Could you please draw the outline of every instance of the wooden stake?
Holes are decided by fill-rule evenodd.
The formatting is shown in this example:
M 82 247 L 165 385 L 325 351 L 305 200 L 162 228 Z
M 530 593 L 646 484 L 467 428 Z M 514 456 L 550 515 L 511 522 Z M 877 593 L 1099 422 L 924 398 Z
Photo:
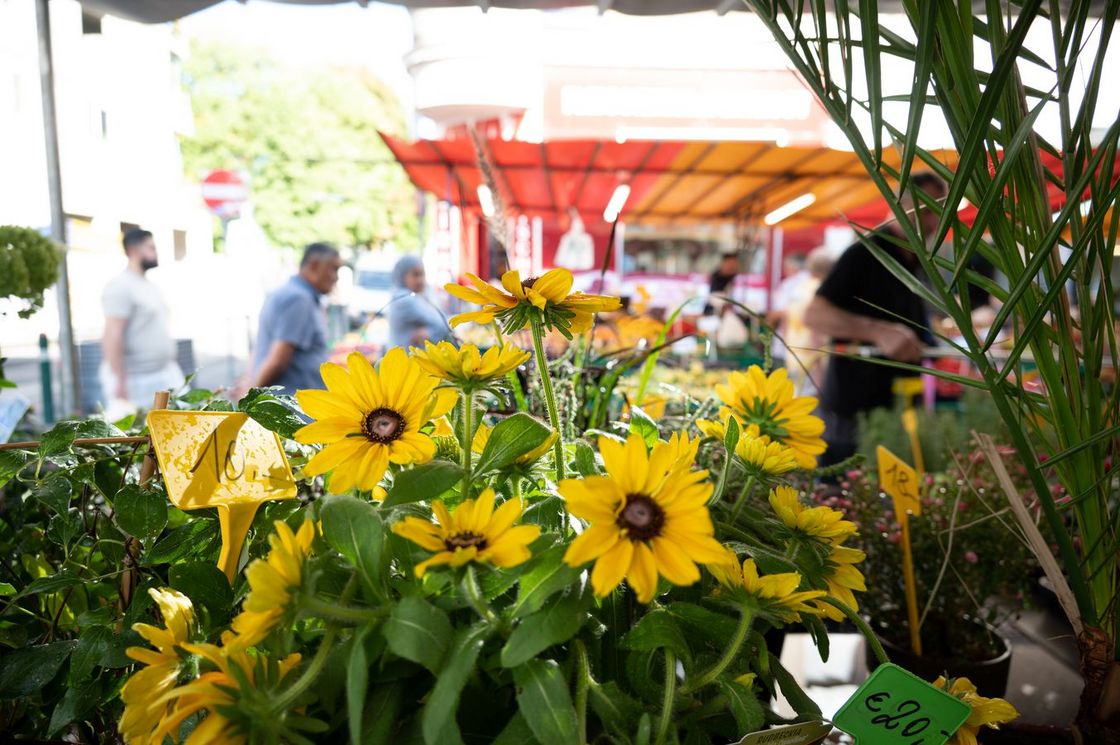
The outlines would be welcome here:
M 120 591 L 121 609 L 122 613 L 130 604 L 139 580 L 138 563 L 140 544 L 134 537 L 130 536 L 125 539 L 125 550 L 123 560 L 125 570 L 121 577 Z M 156 471 L 157 463 L 154 451 L 150 444 L 149 438 L 141 438 L 142 441 L 149 441 L 149 446 L 141 467 L 139 485 L 144 486 L 151 480 Z M 152 409 L 165 409 L 169 401 L 170 391 L 160 391 L 155 394 Z

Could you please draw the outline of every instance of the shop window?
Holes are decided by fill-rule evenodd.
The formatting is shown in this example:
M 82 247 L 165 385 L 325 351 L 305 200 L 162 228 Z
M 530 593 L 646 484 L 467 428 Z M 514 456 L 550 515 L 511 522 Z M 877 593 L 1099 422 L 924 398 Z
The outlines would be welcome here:
M 83 35 L 102 34 L 102 20 L 101 16 L 96 15 L 83 9 L 82 16 L 82 31 Z

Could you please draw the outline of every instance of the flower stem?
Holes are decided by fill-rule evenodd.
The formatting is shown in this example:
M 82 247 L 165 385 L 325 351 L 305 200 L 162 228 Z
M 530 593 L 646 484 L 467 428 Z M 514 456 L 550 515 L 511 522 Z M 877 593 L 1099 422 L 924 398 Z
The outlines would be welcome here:
M 591 682 L 587 650 L 582 640 L 576 639 L 573 644 L 576 663 L 576 671 L 574 704 L 577 716 L 577 726 L 578 740 L 581 744 L 587 741 L 586 734 L 588 693 Z
M 733 460 L 733 454 L 729 451 L 725 453 L 725 459 L 715 488 L 713 494 L 708 503 L 710 505 L 716 505 L 721 501 L 727 484 Z
M 755 484 L 755 476 L 748 476 L 743 489 L 736 501 L 732 513 L 730 522 L 735 525 L 743 508 L 746 504 L 748 498 Z
M 462 415 L 463 437 L 461 449 L 461 463 L 463 474 L 462 496 L 465 500 L 470 498 L 470 489 L 471 483 L 473 431 L 473 412 L 474 394 L 473 390 L 464 390 L 462 394 Z
M 843 612 L 864 636 L 879 664 L 888 664 L 890 660 L 878 638 L 866 622 L 854 609 L 830 595 L 826 595 L 820 599 Z
M 671 720 L 672 720 L 674 699 L 676 692 L 676 656 L 667 646 L 664 650 L 665 666 L 665 676 L 662 708 L 655 738 L 656 745 L 660 745 L 665 742 Z
M 539 317 L 533 316 L 530 320 L 537 365 L 545 398 L 551 426 L 557 434 L 557 439 L 555 445 L 555 470 L 557 482 L 564 479 L 565 475 L 563 452 L 563 441 L 555 395 L 548 369 L 548 364 L 544 346 L 543 325 Z
M 689 693 L 703 687 L 716 680 L 738 656 L 742 646 L 748 635 L 753 621 L 753 613 L 744 607 L 740 611 L 740 621 L 732 639 L 723 656 L 714 666 L 683 686 L 682 693 Z
M 338 604 L 314 596 L 304 598 L 301 602 L 302 607 L 307 611 L 315 615 L 337 621 L 361 624 L 384 617 L 385 613 L 382 609 L 365 608 Z
M 486 602 L 482 594 L 475 575 L 474 567 L 468 564 L 466 570 L 462 584 L 468 601 L 472 608 L 488 623 L 496 628 L 501 628 L 501 622 Z

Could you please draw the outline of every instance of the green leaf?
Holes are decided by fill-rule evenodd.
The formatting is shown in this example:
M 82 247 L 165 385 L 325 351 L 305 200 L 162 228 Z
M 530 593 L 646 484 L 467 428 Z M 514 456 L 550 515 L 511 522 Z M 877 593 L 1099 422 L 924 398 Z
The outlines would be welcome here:
M 63 663 L 79 643 L 75 640 L 66 640 L 44 645 L 28 647 L 7 652 L 0 659 L 0 698 L 15 698 L 28 695 L 40 690 L 50 682 L 58 672 Z
M 645 442 L 647 448 L 651 448 L 660 440 L 660 434 L 656 422 L 640 408 L 636 406 L 631 406 L 629 432 L 632 434 L 637 434 L 641 436 Z
M 71 687 L 79 686 L 89 679 L 95 666 L 104 658 L 112 646 L 114 634 L 110 629 L 104 626 L 94 625 L 82 631 L 70 660 L 68 683 Z
M 329 545 L 344 556 L 358 571 L 364 585 L 374 598 L 382 594 L 380 565 L 384 536 L 384 528 L 376 509 L 368 501 L 349 496 L 331 496 L 321 510 L 323 535 Z
M 67 478 L 61 475 L 57 475 L 49 478 L 40 483 L 31 491 L 31 495 L 56 513 L 63 514 L 68 510 L 72 496 L 72 484 Z
M 450 489 L 462 479 L 463 471 L 458 465 L 443 460 L 434 460 L 404 471 L 395 476 L 392 488 L 382 504 L 383 509 L 419 501 L 435 499 Z
M 352 745 L 361 745 L 363 717 L 369 679 L 369 665 L 363 640 L 371 628 L 367 626 L 357 631 L 351 639 L 351 650 L 347 663 L 346 691 L 347 703 L 347 714 L 350 738 Z
M 514 678 L 517 688 L 518 707 L 536 738 L 541 742 L 551 745 L 579 745 L 578 723 L 566 680 L 555 660 L 533 659 L 514 669 Z
M 54 709 L 47 730 L 47 735 L 52 737 L 68 724 L 83 719 L 99 703 L 99 686 L 95 683 L 83 686 L 72 686 L 68 688 Z
M 562 560 L 567 547 L 563 545 L 555 545 L 539 555 L 533 562 L 533 566 L 522 575 L 519 585 L 517 599 L 511 609 L 514 618 L 538 611 L 553 594 L 577 581 L 581 570 L 570 567 Z
M 524 618 L 512 632 L 501 652 L 501 665 L 508 668 L 516 667 L 528 661 L 551 646 L 565 642 L 575 635 L 583 624 L 585 614 L 581 597 L 577 592 L 571 592 L 568 596 L 540 611 Z
M 15 477 L 27 462 L 28 456 L 25 452 L 17 450 L 9 450 L 5 451 L 0 451 L 0 487 L 2 487 L 14 477 Z
M 724 444 L 729 457 L 734 453 L 738 442 L 740 438 L 740 428 L 736 417 L 729 417 L 727 423 L 724 440 Z
M 47 538 L 58 545 L 64 547 L 69 546 L 73 540 L 83 532 L 82 519 L 74 509 L 52 516 L 48 523 L 46 534 Z
M 0 596 L 7 596 L 15 594 L 15 587 L 9 583 L 5 582 L 0 582 Z
M 161 494 L 145 490 L 137 485 L 127 485 L 114 497 L 114 520 L 118 527 L 127 534 L 138 538 L 145 539 L 157 536 L 166 525 L 168 513 L 166 498 Z
M 606 728 L 619 737 L 629 738 L 631 724 L 641 716 L 643 708 L 639 702 L 621 690 L 616 681 L 611 680 L 599 685 L 592 685 L 589 690 L 589 702 L 597 716 Z
M 765 714 L 762 706 L 750 688 L 732 681 L 720 680 L 718 684 L 727 702 L 739 732 L 743 735 L 760 730 L 765 720 Z
M 490 745 L 534 745 L 538 742 L 521 712 L 517 711 L 510 719 L 506 726 Z
M 40 439 L 39 456 L 45 458 L 68 451 L 73 441 L 78 436 L 77 421 L 59 421 L 53 428 L 42 435 Z
M 575 443 L 575 454 L 574 467 L 577 473 L 585 478 L 599 474 L 599 469 L 595 457 L 595 451 L 585 442 L 580 440 Z
M 474 669 L 483 645 L 490 633 L 490 626 L 483 621 L 473 626 L 459 630 L 447 659 L 447 663 L 442 669 L 421 713 L 422 730 L 427 745 L 458 745 L 462 742 L 455 716 L 461 692 Z
M 163 564 L 172 564 L 192 555 L 200 554 L 216 543 L 219 537 L 219 523 L 215 520 L 191 518 L 189 522 L 170 531 L 141 556 L 141 565 L 148 567 Z
M 371 745 L 393 745 L 400 741 L 394 736 L 399 725 L 404 692 L 400 681 L 390 684 L 377 686 L 370 695 L 365 705 L 365 720 L 363 724 L 362 742 Z
M 434 674 L 439 672 L 452 638 L 453 629 L 446 613 L 417 596 L 409 596 L 402 599 L 392 610 L 385 624 L 383 632 L 390 650 L 400 657 L 422 665 Z
M 666 607 L 665 611 L 671 615 L 679 624 L 684 626 L 690 638 L 699 637 L 715 647 L 722 649 L 726 642 L 733 637 L 738 626 L 738 619 L 716 612 L 695 604 L 684 602 L 675 602 Z
M 794 678 L 782 665 L 776 654 L 769 657 L 771 670 L 784 697 L 798 714 L 809 714 L 818 718 L 821 714 L 819 706 L 807 695 Z
M 216 626 L 224 622 L 231 610 L 234 598 L 232 589 L 224 573 L 210 562 L 195 561 L 173 565 L 169 571 L 169 580 L 170 586 L 188 596 L 196 609 L 204 608 L 209 612 L 211 624 Z
M 621 640 L 621 646 L 626 649 L 641 651 L 651 651 L 666 648 L 673 652 L 687 667 L 691 666 L 691 651 L 683 634 L 671 615 L 663 609 L 656 609 L 646 614 L 638 622 Z
M 498 423 L 493 429 L 476 466 L 476 473 L 480 474 L 506 467 L 514 463 L 517 458 L 530 452 L 543 444 L 553 431 L 545 424 L 525 413 L 517 413 Z
M 54 575 L 38 578 L 25 587 L 21 594 L 26 595 L 31 595 L 56 592 L 75 585 L 82 584 L 85 580 L 72 574 L 69 570 L 63 570 Z
M 264 389 L 253 389 L 238 403 L 238 408 L 267 429 L 289 439 L 293 438 L 296 431 L 306 424 L 290 407 Z

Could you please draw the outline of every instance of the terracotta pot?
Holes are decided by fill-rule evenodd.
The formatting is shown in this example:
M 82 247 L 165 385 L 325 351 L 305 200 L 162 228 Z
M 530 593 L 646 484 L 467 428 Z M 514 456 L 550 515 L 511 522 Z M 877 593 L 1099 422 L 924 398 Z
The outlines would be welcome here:
M 1012 644 L 996 630 L 990 631 L 1004 646 L 1003 652 L 996 657 L 988 660 L 966 659 L 926 655 L 920 656 L 914 655 L 908 647 L 901 647 L 877 635 L 891 661 L 918 676 L 931 682 L 941 675 L 952 677 L 967 677 L 976 687 L 979 695 L 1002 698 L 1006 693 L 1012 652 Z M 866 656 L 868 669 L 873 670 L 879 665 L 867 645 Z

